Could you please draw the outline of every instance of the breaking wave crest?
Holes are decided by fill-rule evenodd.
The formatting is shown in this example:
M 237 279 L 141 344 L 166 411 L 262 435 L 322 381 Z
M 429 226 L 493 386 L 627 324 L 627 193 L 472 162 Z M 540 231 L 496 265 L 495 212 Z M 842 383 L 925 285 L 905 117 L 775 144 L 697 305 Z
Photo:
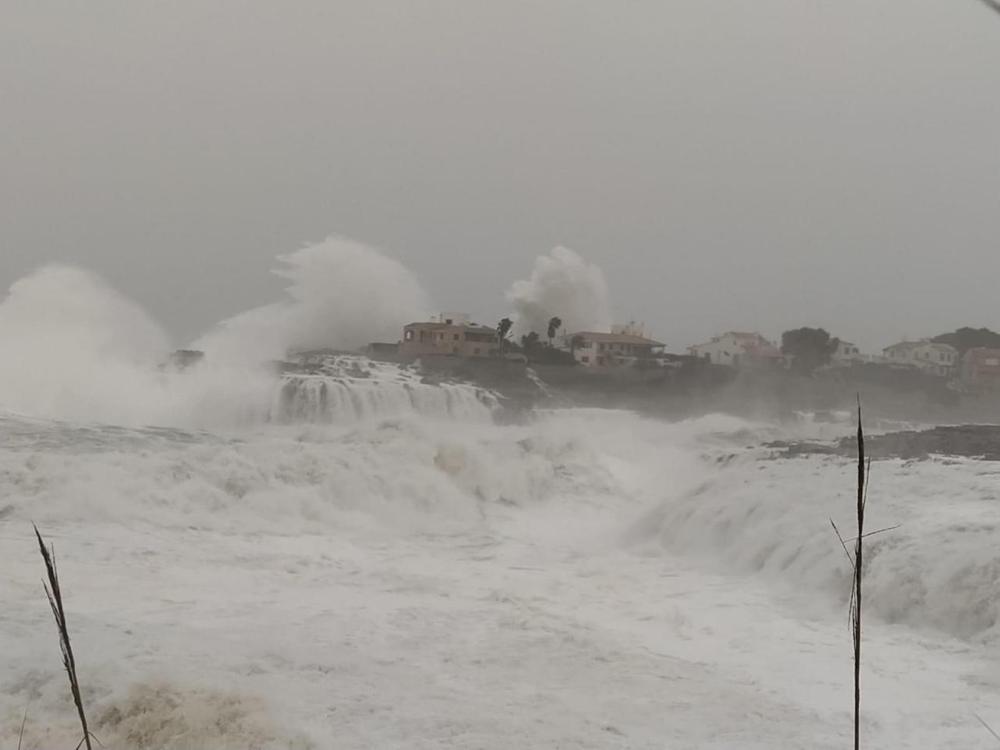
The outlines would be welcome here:
M 0 412 L 71 421 L 137 426 L 158 425 L 186 428 L 245 428 L 270 422 L 340 422 L 411 413 L 467 419 L 487 417 L 496 400 L 479 390 L 456 384 L 431 385 L 397 367 L 379 367 L 362 359 L 327 358 L 329 366 L 305 371 L 295 362 L 278 365 L 292 350 L 314 348 L 353 350 L 373 340 L 396 340 L 404 323 L 426 314 L 430 303 L 416 279 L 405 267 L 375 250 L 346 239 L 332 238 L 281 257 L 278 275 L 290 281 L 283 300 L 247 311 L 219 325 L 192 345 L 206 355 L 196 365 L 182 368 L 169 365 L 171 346 L 165 333 L 141 308 L 91 272 L 64 266 L 46 266 L 14 284 L 0 304 L 0 340 L 5 350 L 0 362 Z
M 969 460 L 932 460 L 919 462 L 888 461 L 875 463 L 865 526 L 872 531 L 887 529 L 867 541 L 865 575 L 866 610 L 887 622 L 939 630 L 960 638 L 993 641 L 1000 637 L 1000 556 L 996 544 L 998 499 L 994 488 L 995 474 L 988 465 Z M 853 571 L 831 527 L 831 518 L 848 538 L 854 524 L 856 465 L 841 459 L 768 460 L 758 451 L 717 455 L 717 470 L 693 491 L 665 500 L 634 527 L 635 538 L 653 541 L 672 553 L 704 560 L 714 567 L 756 575 L 806 593 L 818 593 L 847 607 Z

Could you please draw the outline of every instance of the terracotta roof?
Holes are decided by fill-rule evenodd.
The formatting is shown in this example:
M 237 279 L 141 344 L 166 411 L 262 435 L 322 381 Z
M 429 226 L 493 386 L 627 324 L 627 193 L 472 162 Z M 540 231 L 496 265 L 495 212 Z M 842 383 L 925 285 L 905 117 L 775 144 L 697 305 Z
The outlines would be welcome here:
M 467 330 L 472 330 L 480 332 L 497 332 L 493 327 L 476 324 L 450 324 L 437 321 L 428 321 L 426 322 L 416 322 L 410 323 L 404 326 L 404 330 L 413 327 L 417 327 L 429 329 L 461 328 Z
M 742 332 L 730 331 L 714 337 L 708 342 L 704 344 L 698 344 L 688 348 L 694 348 L 716 343 L 728 337 L 732 337 L 738 343 L 742 345 L 753 344 L 770 344 L 764 336 L 758 333 L 752 332 Z
M 666 344 L 640 336 L 628 334 L 617 334 L 601 332 L 579 332 L 566 337 L 571 339 L 577 336 L 599 343 L 620 343 L 658 347 Z

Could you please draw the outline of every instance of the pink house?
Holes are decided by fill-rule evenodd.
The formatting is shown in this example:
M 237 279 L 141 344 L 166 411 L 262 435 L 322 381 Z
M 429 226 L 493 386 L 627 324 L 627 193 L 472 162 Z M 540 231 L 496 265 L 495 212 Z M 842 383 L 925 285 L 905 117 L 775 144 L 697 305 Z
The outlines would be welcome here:
M 968 350 L 962 358 L 961 376 L 964 383 L 970 386 L 985 389 L 997 388 L 1000 384 L 1000 349 L 994 349 L 983 347 L 977 347 Z

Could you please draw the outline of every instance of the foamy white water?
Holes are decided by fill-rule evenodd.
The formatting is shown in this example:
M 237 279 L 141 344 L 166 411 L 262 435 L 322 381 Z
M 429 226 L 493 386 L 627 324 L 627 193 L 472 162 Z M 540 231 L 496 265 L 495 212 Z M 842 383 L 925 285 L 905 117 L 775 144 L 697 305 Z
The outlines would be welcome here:
M 517 424 L 497 424 L 498 396 L 468 384 L 427 382 L 418 371 L 342 355 L 260 363 L 295 346 L 352 346 L 394 330 L 425 303 L 420 286 L 400 265 L 355 244 L 332 240 L 284 258 L 287 298 L 238 316 L 201 338 L 206 360 L 184 370 L 161 366 L 172 345 L 142 309 L 84 270 L 49 267 L 17 283 L 0 308 L 0 399 L 0 744 L 15 748 L 26 711 L 23 748 L 75 747 L 79 737 L 47 603 L 32 521 L 56 544 L 70 626 L 91 726 L 107 747 L 124 749 L 351 748 L 840 748 L 848 745 L 852 693 L 847 608 L 849 568 L 827 519 L 850 528 L 854 466 L 835 458 L 769 459 L 760 443 L 792 434 L 831 438 L 850 431 L 849 421 L 771 426 L 717 415 L 671 425 L 616 411 L 577 409 L 536 413 Z M 870 527 L 902 525 L 868 543 L 863 733 L 867 748 L 992 748 L 974 712 L 1000 726 L 1000 685 L 996 470 L 988 462 L 877 462 L 869 504 Z M 603 276 L 576 256 L 559 250 L 511 296 L 523 320 L 547 321 L 552 303 L 565 306 L 568 327 L 581 290 L 603 291 Z
M 500 404 L 495 393 L 464 383 L 427 384 L 416 369 L 372 361 L 363 357 L 347 355 L 322 356 L 319 362 L 307 365 L 302 372 L 285 373 L 279 380 L 268 413 L 268 421 L 283 423 L 311 423 L 346 424 L 379 417 L 413 414 L 464 421 L 490 421 Z
M 96 733 L 111 748 L 603 747 L 842 748 L 848 739 L 851 671 L 845 605 L 846 568 L 826 517 L 848 522 L 852 466 L 837 460 L 766 461 L 746 445 L 775 429 L 720 416 L 672 425 L 601 410 L 550 411 L 522 425 L 499 426 L 486 419 L 416 412 L 411 403 L 339 424 L 271 422 L 236 431 L 120 428 L 5 417 L 0 464 L 3 601 L 0 634 L 5 689 L 0 695 L 0 744 L 14 744 L 24 708 L 29 710 L 26 747 L 64 746 L 78 740 L 30 532 L 33 520 L 56 542 L 78 660 Z M 997 598 L 990 465 L 963 462 L 878 463 L 871 496 L 872 522 L 905 524 L 871 546 L 865 677 L 867 748 L 990 747 L 972 712 L 997 718 L 1000 665 L 995 656 Z

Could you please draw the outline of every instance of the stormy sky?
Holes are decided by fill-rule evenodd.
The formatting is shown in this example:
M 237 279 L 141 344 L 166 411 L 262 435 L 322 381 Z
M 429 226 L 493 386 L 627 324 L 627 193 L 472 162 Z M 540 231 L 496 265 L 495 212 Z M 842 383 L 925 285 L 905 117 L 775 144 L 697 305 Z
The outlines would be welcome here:
M 1000 326 L 1000 17 L 975 0 L 758 0 L 754 2 L 554 0 L 263 3 L 216 2 L 6 3 L 0 33 L 0 287 L 51 260 L 93 269 L 145 306 L 181 344 L 222 318 L 277 297 L 283 282 L 269 274 L 275 256 L 335 233 L 373 244 L 412 268 L 440 306 L 491 321 L 508 310 L 503 291 L 530 273 L 536 256 L 564 244 L 605 269 L 615 318 L 641 320 L 674 351 L 728 328 L 757 329 L 770 336 L 797 325 L 820 325 L 873 351 L 902 336 L 930 335 L 966 324 Z

